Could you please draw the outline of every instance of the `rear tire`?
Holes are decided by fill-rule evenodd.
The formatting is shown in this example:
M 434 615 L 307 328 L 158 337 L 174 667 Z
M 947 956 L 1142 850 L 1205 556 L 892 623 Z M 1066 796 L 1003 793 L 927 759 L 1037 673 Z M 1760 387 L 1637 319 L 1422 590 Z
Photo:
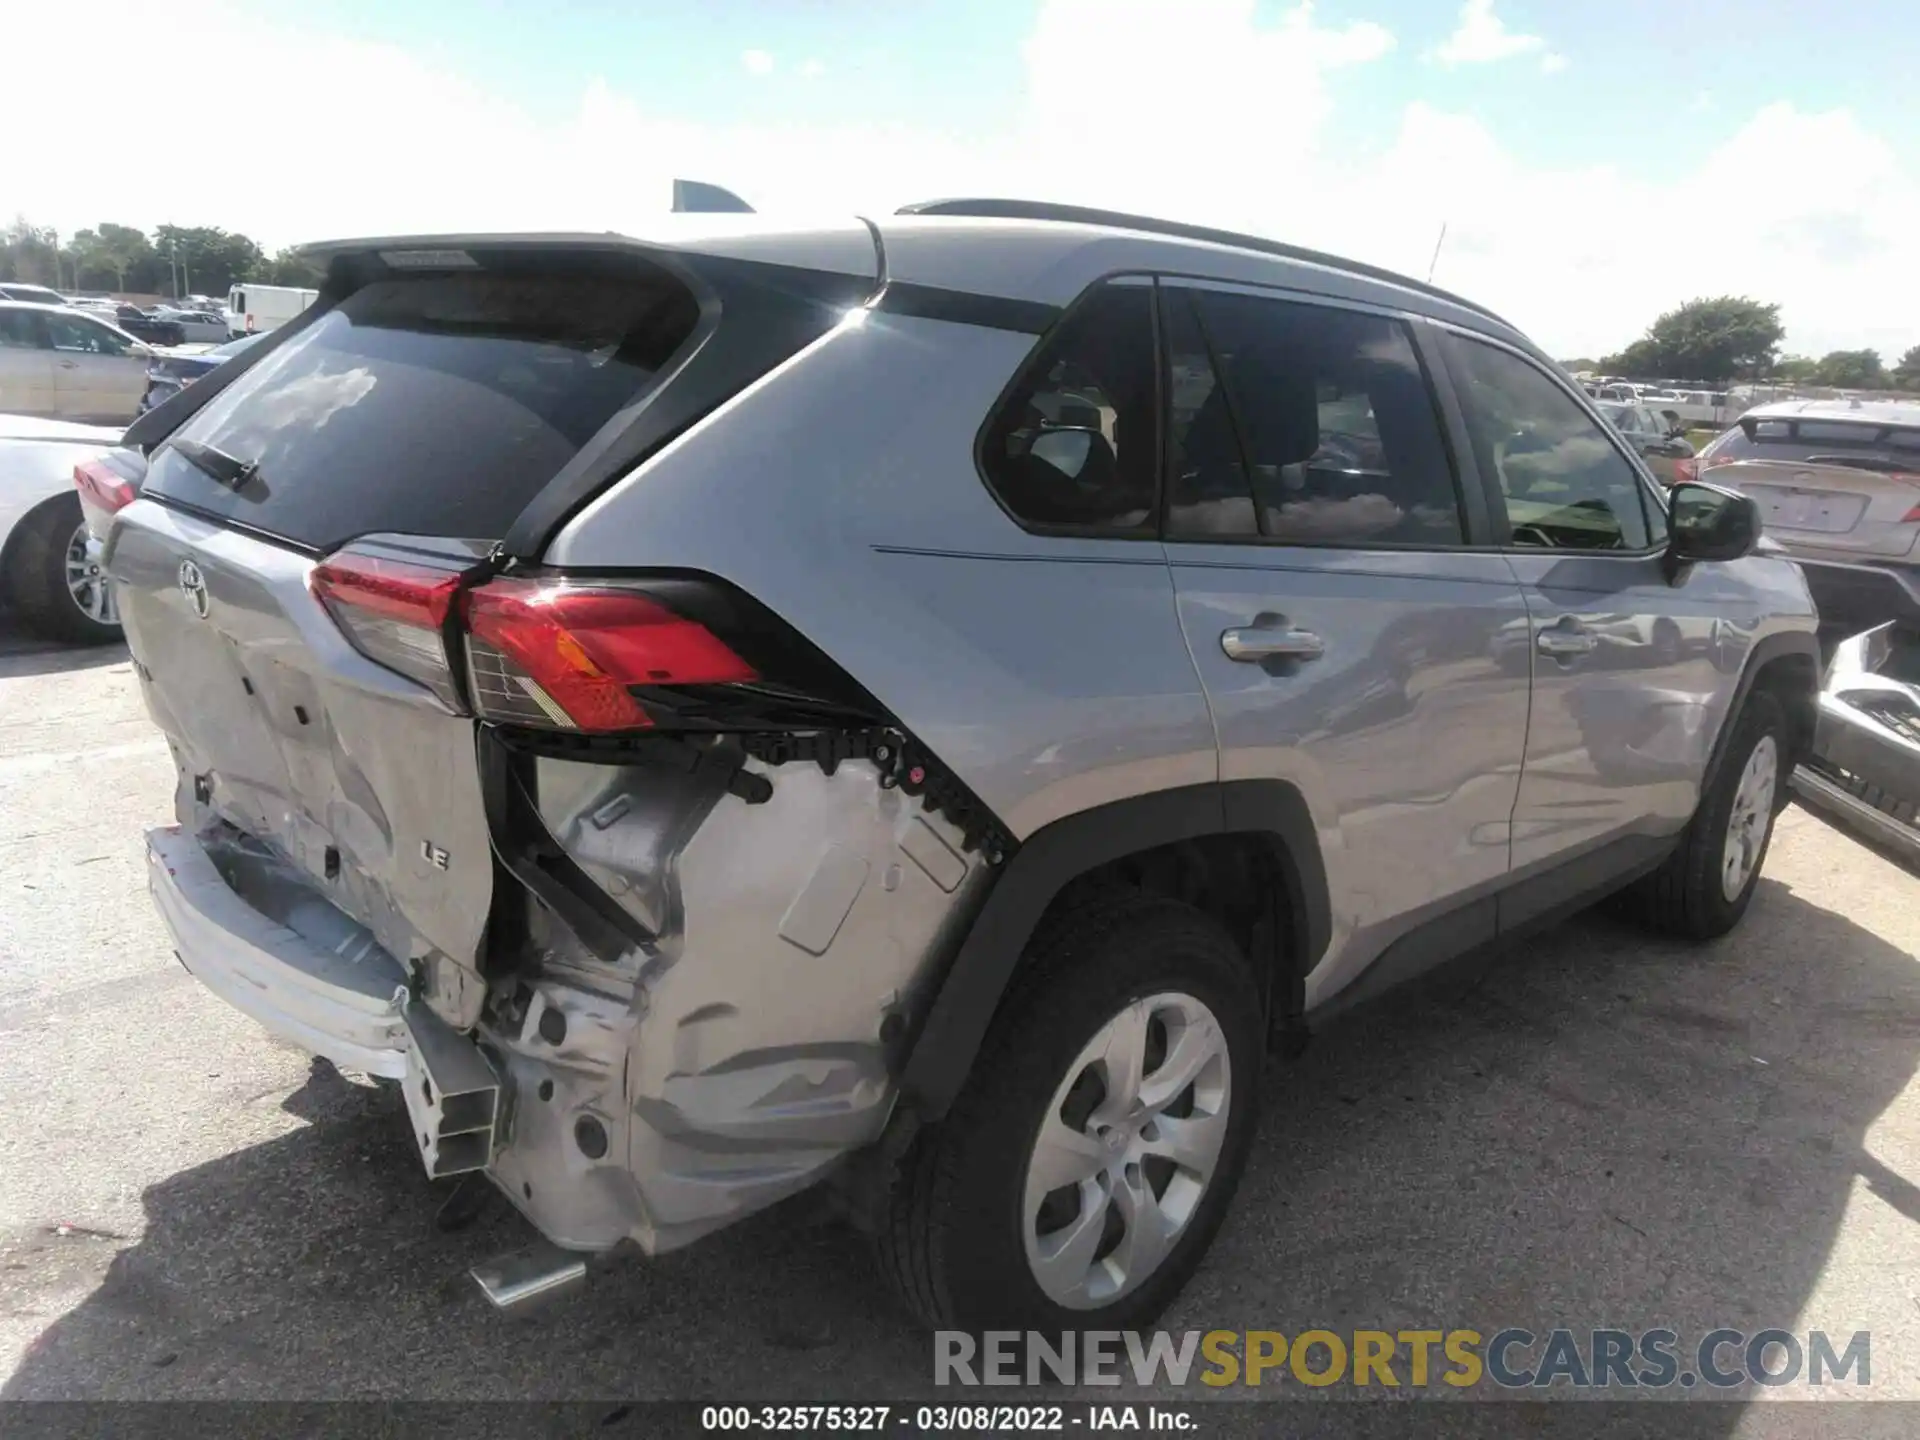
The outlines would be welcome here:
M 1263 1055 L 1260 993 L 1240 948 L 1209 915 L 1173 901 L 1130 891 L 1086 905 L 1047 923 L 1033 940 L 950 1114 L 917 1136 L 894 1178 L 874 1241 L 880 1266 L 907 1307 L 928 1328 L 1133 1329 L 1149 1326 L 1196 1270 L 1232 1198 L 1255 1129 Z
M 86 536 L 78 495 L 70 493 L 54 497 L 27 514 L 18 524 L 8 550 L 6 582 L 9 600 L 25 624 L 41 636 L 71 644 L 96 645 L 120 641 L 123 635 L 109 581 L 104 574 L 69 573 L 72 565 L 86 566 L 83 548 Z
M 1681 938 L 1706 941 L 1724 935 L 1736 925 L 1748 907 L 1764 860 L 1786 782 L 1787 726 L 1784 711 L 1774 695 L 1758 689 L 1749 695 L 1729 734 L 1724 761 L 1675 851 L 1661 867 L 1631 888 L 1625 897 L 1633 913 L 1656 929 Z

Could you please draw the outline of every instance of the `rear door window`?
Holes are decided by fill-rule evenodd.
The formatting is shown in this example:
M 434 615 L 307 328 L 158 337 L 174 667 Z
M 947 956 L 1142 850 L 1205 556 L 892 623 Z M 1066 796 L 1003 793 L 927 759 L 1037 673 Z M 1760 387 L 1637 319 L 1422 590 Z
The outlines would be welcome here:
M 45 320 L 53 349 L 60 352 L 108 355 L 124 355 L 128 353 L 127 342 L 107 326 L 82 318 L 49 314 Z
M 327 550 L 359 534 L 389 532 L 500 539 L 523 508 L 612 417 L 645 389 L 691 333 L 698 314 L 694 298 L 678 280 L 652 268 L 615 276 L 481 272 L 376 281 L 363 287 L 253 367 L 184 424 L 176 437 L 207 446 L 253 469 L 237 490 L 221 484 L 168 444 L 157 452 L 147 478 L 148 491 L 315 549 Z
M 1446 547 L 1463 543 L 1458 494 L 1430 389 L 1404 324 L 1381 316 L 1261 297 L 1163 286 L 1170 374 L 1168 539 L 1242 538 L 1289 545 Z
M 17 310 L 0 310 L 0 348 L 25 349 L 48 349 L 48 342 L 36 312 Z

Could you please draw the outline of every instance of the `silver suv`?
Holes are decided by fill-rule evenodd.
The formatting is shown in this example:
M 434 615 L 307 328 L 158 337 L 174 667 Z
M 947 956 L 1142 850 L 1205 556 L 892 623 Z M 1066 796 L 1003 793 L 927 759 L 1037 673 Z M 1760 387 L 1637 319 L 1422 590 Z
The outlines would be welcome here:
M 1415 281 L 1253 238 L 1098 212 L 977 200 L 799 232 L 731 216 L 677 237 L 431 237 L 327 245 L 322 299 L 300 318 L 142 418 L 128 437 L 151 457 L 142 492 L 111 517 L 106 551 L 143 690 L 178 764 L 177 825 L 150 834 L 151 889 L 188 969 L 277 1034 L 346 1066 L 397 1080 L 429 1174 L 481 1172 L 559 1248 L 671 1250 L 829 1177 L 875 1234 L 881 1267 L 928 1324 L 1144 1325 L 1194 1270 L 1225 1212 L 1253 1134 L 1265 1053 L 1296 1049 L 1312 1023 L 1421 970 L 1624 889 L 1654 923 L 1703 940 L 1738 922 L 1814 718 L 1815 612 L 1795 567 L 1761 553 L 1752 503 L 1707 485 L 1662 490 L 1574 384 L 1495 315 Z M 558 1271 L 491 1280 L 502 1301 Z

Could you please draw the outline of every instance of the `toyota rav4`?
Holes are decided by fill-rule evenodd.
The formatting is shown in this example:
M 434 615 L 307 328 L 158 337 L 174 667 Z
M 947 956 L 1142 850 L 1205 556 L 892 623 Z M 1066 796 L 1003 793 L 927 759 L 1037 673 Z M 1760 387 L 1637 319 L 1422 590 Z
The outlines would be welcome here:
M 671 1250 L 828 1178 L 875 1234 L 880 1268 L 930 1325 L 1141 1326 L 1198 1265 L 1246 1163 L 1267 1052 L 1291 1052 L 1317 1021 L 1418 972 L 1617 892 L 1665 930 L 1704 941 L 1740 920 L 1815 715 L 1815 614 L 1799 571 L 1760 545 L 1756 507 L 1732 490 L 1684 482 L 1665 492 L 1577 386 L 1510 325 L 1472 303 L 1383 271 L 1252 237 L 1063 207 L 971 200 L 803 231 L 727 216 L 669 235 L 439 236 L 318 246 L 326 286 L 303 316 L 143 417 L 127 437 L 149 457 L 144 483 L 109 495 L 105 553 L 146 700 L 178 766 L 177 824 L 149 835 L 151 889 L 184 965 L 217 994 L 308 1051 L 398 1083 L 429 1175 L 481 1173 L 562 1251 Z

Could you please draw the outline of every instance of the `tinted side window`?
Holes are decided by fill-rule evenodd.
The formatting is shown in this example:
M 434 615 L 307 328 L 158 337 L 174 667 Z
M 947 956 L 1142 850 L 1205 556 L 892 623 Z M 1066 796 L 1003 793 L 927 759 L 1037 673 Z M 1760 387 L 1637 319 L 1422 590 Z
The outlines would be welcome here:
M 1637 473 L 1593 419 L 1536 366 L 1503 349 L 1452 335 L 1449 344 L 1470 439 L 1482 474 L 1497 478 L 1515 545 L 1576 549 L 1644 550 L 1650 544 Z
M 41 349 L 46 348 L 42 340 L 32 312 L 8 310 L 0 310 L 0 348 Z
M 1169 537 L 1259 536 L 1281 544 L 1446 546 L 1463 539 L 1457 492 L 1432 397 L 1404 324 L 1381 317 L 1285 301 L 1167 288 L 1172 396 Z M 1205 361 L 1193 347 L 1195 336 L 1204 342 Z
M 127 354 L 125 343 L 115 333 L 104 326 L 82 319 L 56 315 L 47 315 L 46 322 L 53 348 L 58 351 L 112 355 Z
M 987 430 L 981 454 L 987 480 L 1003 504 L 1020 520 L 1032 525 L 1121 534 L 1151 534 L 1155 507 L 1155 388 L 1151 289 L 1144 286 L 1107 286 L 1076 307 L 1047 338 Z
M 1260 533 L 1244 459 L 1224 387 L 1219 384 L 1211 354 L 1193 308 L 1191 292 L 1175 288 L 1162 288 L 1168 372 L 1168 532 L 1171 537 L 1252 536 Z

